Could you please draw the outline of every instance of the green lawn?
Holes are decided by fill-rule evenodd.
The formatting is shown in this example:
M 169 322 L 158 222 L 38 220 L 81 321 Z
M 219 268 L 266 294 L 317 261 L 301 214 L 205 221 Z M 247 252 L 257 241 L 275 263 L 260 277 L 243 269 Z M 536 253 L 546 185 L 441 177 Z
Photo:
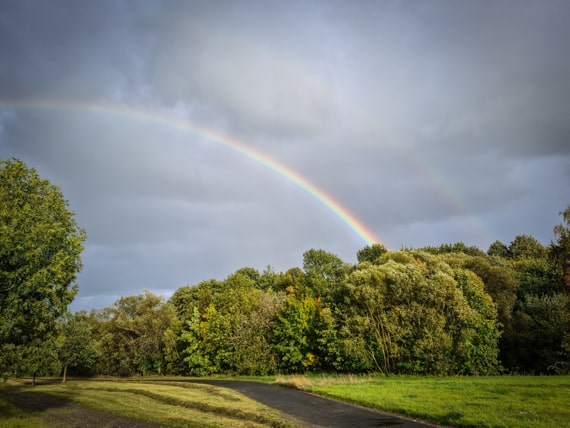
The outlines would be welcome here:
M 460 427 L 550 427 L 554 428 L 570 427 L 570 376 L 539 377 L 525 376 L 469 377 L 342 377 L 334 377 L 295 379 L 290 381 L 303 389 L 322 395 L 370 407 L 431 421 L 436 423 Z M 279 381 L 287 384 L 286 378 Z
M 398 413 L 444 425 L 460 427 L 570 427 L 570 376 L 536 377 L 524 376 L 470 377 L 438 377 L 295 376 L 278 378 L 276 382 L 288 384 L 322 395 L 394 413 Z M 107 379 L 71 381 L 64 385 L 59 383 L 43 384 L 33 387 L 26 385 L 0 385 L 0 427 L 5 428 L 41 428 L 47 426 L 44 413 L 25 413 L 9 403 L 3 396 L 10 388 L 14 391 L 31 391 L 49 394 L 79 403 L 87 407 L 115 414 L 138 418 L 171 426 L 182 426 L 253 427 L 294 427 L 300 425 L 278 413 L 231 390 L 212 386 L 192 383 L 192 378 L 183 383 L 179 377 L 172 384 L 161 377 L 161 382 L 153 383 L 152 379 L 137 378 L 129 380 Z M 271 383 L 271 378 L 258 379 Z

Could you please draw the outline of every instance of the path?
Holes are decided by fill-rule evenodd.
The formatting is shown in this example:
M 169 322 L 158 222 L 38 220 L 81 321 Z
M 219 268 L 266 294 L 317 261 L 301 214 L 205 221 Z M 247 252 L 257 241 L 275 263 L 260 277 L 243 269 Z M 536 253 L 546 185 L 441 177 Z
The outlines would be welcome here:
M 435 426 L 405 418 L 321 397 L 295 389 L 272 384 L 265 384 L 260 382 L 232 380 L 192 380 L 191 383 L 204 383 L 233 389 L 263 404 L 278 410 L 314 427 L 346 428 L 351 427 L 377 427 L 416 428 L 436 427 Z

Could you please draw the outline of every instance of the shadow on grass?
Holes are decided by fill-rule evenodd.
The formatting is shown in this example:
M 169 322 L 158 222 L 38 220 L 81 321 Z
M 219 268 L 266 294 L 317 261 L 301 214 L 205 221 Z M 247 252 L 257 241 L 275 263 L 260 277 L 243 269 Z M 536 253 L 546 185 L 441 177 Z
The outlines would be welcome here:
M 25 411 L 32 412 L 44 412 L 50 409 L 56 409 L 69 406 L 70 401 L 58 397 L 54 397 L 40 392 L 23 390 L 23 388 L 19 386 L 9 386 L 0 388 L 0 397 L 7 401 L 9 403 Z

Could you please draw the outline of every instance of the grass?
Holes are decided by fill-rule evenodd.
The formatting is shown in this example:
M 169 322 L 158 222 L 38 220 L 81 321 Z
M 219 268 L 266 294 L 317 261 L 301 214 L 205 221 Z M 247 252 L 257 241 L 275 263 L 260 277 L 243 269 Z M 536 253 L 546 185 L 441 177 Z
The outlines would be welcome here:
M 0 397 L 0 426 L 3 428 L 43 428 L 47 425 L 44 419 L 36 415 L 32 415 L 12 405 Z
M 32 391 L 47 394 L 80 404 L 88 408 L 175 427 L 295 427 L 300 425 L 276 411 L 247 398 L 240 394 L 228 389 L 187 382 L 164 382 L 156 383 L 144 381 L 94 380 L 80 380 L 64 384 L 56 383 L 33 386 L 11 386 L 19 391 Z M 20 427 L 43 427 L 48 426 L 40 413 L 26 414 L 5 401 L 0 397 L 0 410 L 6 409 L 10 412 L 0 411 L 0 426 L 13 428 Z
M 336 376 L 292 376 L 272 378 L 248 379 L 283 384 L 341 400 L 454 427 L 570 427 L 570 376 L 541 377 L 521 376 L 471 377 L 392 377 L 340 375 Z M 59 383 L 43 384 L 33 387 L 24 384 L 0 385 L 0 427 L 5 428 L 39 428 L 50 426 L 45 414 L 38 412 L 28 413 L 10 404 L 5 398 L 11 391 L 36 392 L 48 394 L 78 403 L 89 408 L 175 427 L 298 427 L 302 425 L 234 391 L 209 385 L 192 383 L 192 379 L 176 378 L 160 378 L 160 382 L 153 382 L 152 378 L 126 380 L 115 379 L 73 380 L 63 385 Z
M 366 377 L 346 376 L 300 377 L 277 378 L 278 383 L 291 385 L 311 392 L 345 401 L 446 425 L 458 427 L 570 427 L 570 377 L 566 376 L 539 377 L 523 376 L 469 377 Z

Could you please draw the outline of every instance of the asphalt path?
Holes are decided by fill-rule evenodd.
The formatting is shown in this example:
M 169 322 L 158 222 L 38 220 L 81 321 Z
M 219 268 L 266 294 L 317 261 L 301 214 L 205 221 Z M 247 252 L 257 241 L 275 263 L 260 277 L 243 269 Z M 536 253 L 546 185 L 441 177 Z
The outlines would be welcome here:
M 300 421 L 314 427 L 346 428 L 351 427 L 386 427 L 409 428 L 424 428 L 437 426 L 358 406 L 348 404 L 318 396 L 292 388 L 271 384 L 250 381 L 228 380 L 197 380 L 192 382 L 229 388 L 239 392 L 267 406 L 271 407 L 291 416 Z

